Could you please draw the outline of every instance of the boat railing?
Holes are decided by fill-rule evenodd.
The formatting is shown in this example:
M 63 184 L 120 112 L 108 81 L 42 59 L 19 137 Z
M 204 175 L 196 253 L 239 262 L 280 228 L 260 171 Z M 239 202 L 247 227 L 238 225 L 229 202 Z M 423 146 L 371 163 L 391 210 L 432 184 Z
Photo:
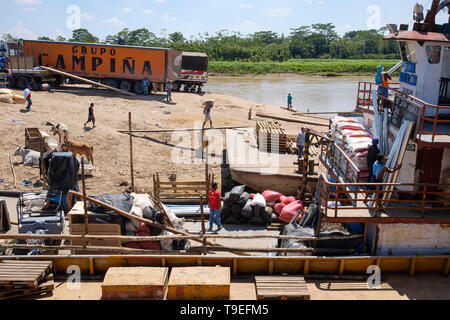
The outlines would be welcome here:
M 360 214 L 364 217 L 378 218 L 383 213 L 395 216 L 396 214 L 402 218 L 417 218 L 421 219 L 431 217 L 436 218 L 435 214 L 439 214 L 443 213 L 443 218 L 448 218 L 450 214 L 450 192 L 441 190 L 450 190 L 450 185 L 398 183 L 334 183 L 329 181 L 325 173 L 320 176 L 320 184 L 319 208 L 325 217 L 338 218 L 349 218 L 356 217 Z M 369 211 L 370 215 L 366 215 Z
M 356 183 L 360 181 L 360 176 L 361 172 L 352 160 L 337 144 L 332 142 L 322 144 L 321 150 L 321 154 L 319 158 L 320 162 L 327 168 L 329 172 L 333 172 L 335 176 L 340 177 L 344 181 L 352 182 Z
M 357 98 L 356 109 L 361 112 L 367 111 L 369 112 L 373 112 L 373 99 L 372 95 L 373 89 L 378 90 L 379 86 L 389 90 L 390 89 L 395 91 L 395 90 L 399 89 L 399 83 L 391 83 L 389 87 L 384 87 L 372 82 L 362 82 L 362 81 L 358 83 L 358 93 Z M 386 97 L 381 97 L 384 98 Z

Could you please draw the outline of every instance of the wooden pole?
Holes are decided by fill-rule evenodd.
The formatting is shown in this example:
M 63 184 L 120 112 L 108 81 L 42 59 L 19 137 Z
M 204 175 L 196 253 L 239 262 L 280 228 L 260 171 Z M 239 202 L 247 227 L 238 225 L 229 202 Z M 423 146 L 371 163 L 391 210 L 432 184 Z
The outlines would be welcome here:
M 84 162 L 84 157 L 81 158 L 82 178 L 82 187 L 84 211 L 84 220 L 85 230 L 85 234 L 88 235 L 88 221 L 89 221 L 87 208 L 86 193 L 85 177 Z M 86 240 L 86 246 L 90 243 L 88 242 L 90 241 Z
M 203 201 L 203 196 L 200 196 L 200 206 L 201 216 L 202 228 L 203 244 L 203 248 L 206 248 L 206 239 L 204 236 L 206 235 L 205 220 L 204 214 Z M 202 254 L 206 254 L 206 251 L 204 250 L 203 249 Z
M 132 220 L 143 222 L 151 226 L 155 227 L 159 229 L 168 231 L 172 233 L 182 235 L 189 236 L 189 233 L 178 230 L 174 228 L 164 226 L 158 223 L 156 223 L 148 219 L 142 218 L 131 214 L 117 208 L 108 204 L 98 200 L 90 197 L 86 197 L 86 200 L 93 203 L 115 212 L 120 215 Z M 81 193 L 71 190 L 69 192 L 76 196 L 80 197 L 84 196 Z M 207 241 L 206 244 L 210 246 L 215 246 L 220 245 L 213 242 Z M 203 244 L 203 239 L 198 237 L 192 240 Z
M 149 130 L 133 130 L 130 132 L 135 133 L 157 133 L 178 132 L 191 131 L 189 132 L 196 131 L 201 131 L 216 130 L 237 129 L 241 129 L 248 128 L 251 126 L 227 126 L 223 127 L 203 128 L 190 128 L 180 129 L 176 128 Z M 119 130 L 116 132 L 127 134 L 129 134 L 129 130 Z
M 132 125 L 131 116 L 131 112 L 129 112 L 129 128 L 130 146 L 130 162 L 131 180 L 131 186 L 133 193 L 135 190 L 134 177 L 133 158 L 133 137 L 131 133 Z
M 14 181 L 14 187 L 16 190 L 17 186 L 16 176 L 14 168 L 12 161 L 11 155 L 12 154 L 8 153 L 11 169 Z
M 41 170 L 43 174 L 43 190 L 46 190 L 47 186 L 47 182 L 45 170 L 45 166 L 43 156 L 44 150 L 43 143 L 43 139 L 41 134 L 39 134 L 40 140 L 40 164 Z
M 133 93 L 122 90 L 93 81 L 77 76 L 51 68 L 43 66 L 40 66 L 42 69 L 66 76 L 92 85 L 101 87 L 124 94 L 130 96 L 135 96 L 135 94 Z

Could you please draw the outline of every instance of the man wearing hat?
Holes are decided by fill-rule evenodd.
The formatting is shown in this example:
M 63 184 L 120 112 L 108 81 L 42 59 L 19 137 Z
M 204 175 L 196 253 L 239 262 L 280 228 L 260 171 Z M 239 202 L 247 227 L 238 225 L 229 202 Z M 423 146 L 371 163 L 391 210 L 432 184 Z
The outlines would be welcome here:
M 26 108 L 27 109 L 25 110 L 29 112 L 32 104 L 31 95 L 31 86 L 28 85 L 24 92 L 24 98 L 27 100 L 28 104 Z
M 378 149 L 379 140 L 378 138 L 374 138 L 372 141 L 372 145 L 370 146 L 368 150 L 367 163 L 369 170 L 369 181 L 370 183 L 373 175 L 373 166 L 377 159 L 377 156 L 380 152 L 379 147 Z
M 207 122 L 208 120 L 210 123 L 210 125 L 211 129 L 213 125 L 212 122 L 211 116 L 210 114 L 211 110 L 214 106 L 214 100 L 207 100 L 203 103 L 204 107 L 205 105 L 203 113 L 205 114 L 205 119 L 202 128 L 204 129 Z

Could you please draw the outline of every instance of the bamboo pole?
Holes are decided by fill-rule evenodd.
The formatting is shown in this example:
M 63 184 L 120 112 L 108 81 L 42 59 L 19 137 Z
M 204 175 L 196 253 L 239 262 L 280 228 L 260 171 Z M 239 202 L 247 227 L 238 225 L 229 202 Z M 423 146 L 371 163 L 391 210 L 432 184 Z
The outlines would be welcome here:
M 133 137 L 131 133 L 132 125 L 131 116 L 131 112 L 129 112 L 129 127 L 130 145 L 130 162 L 131 180 L 131 184 L 132 190 L 134 193 L 135 189 L 134 179 L 133 156 Z
M 132 215 L 115 207 L 95 199 L 89 197 L 85 197 L 88 201 L 113 211 L 120 215 L 132 220 L 136 220 L 147 224 L 154 227 L 174 233 L 174 234 L 189 235 L 189 234 L 170 227 L 163 226 L 150 220 Z M 82 197 L 81 193 L 70 190 L 69 192 L 76 196 Z M 221 246 L 218 244 L 213 242 L 207 241 L 206 244 L 212 246 Z M 203 239 L 197 237 L 192 240 L 203 244 Z
M 258 113 L 256 114 L 257 117 L 268 118 L 284 121 L 289 122 L 299 123 L 303 124 L 307 124 L 316 126 L 329 127 L 329 124 L 325 124 L 316 122 L 301 120 L 300 120 L 289 118 L 273 115 Z
M 21 234 L 0 234 L 0 240 L 23 240 L 32 239 L 47 240 L 45 239 L 54 240 L 83 240 L 87 239 L 92 240 L 116 240 L 124 242 L 157 241 L 162 240 L 189 240 L 198 238 L 198 235 L 175 235 L 153 236 L 131 236 L 109 235 L 57 235 Z M 312 241 L 316 240 L 316 237 L 300 236 L 264 235 L 244 235 L 240 236 L 232 235 L 220 235 L 205 235 L 204 238 L 209 239 L 240 239 L 238 240 L 247 239 L 274 239 L 293 240 Z M 363 235 L 350 235 L 348 236 L 337 236 L 321 237 L 317 239 L 318 241 L 337 240 L 341 240 L 363 238 Z
M 12 161 L 11 155 L 12 154 L 8 153 L 11 169 L 14 181 L 14 187 L 16 190 L 17 186 L 16 176 L 14 168 Z
M 200 206 L 201 216 L 202 230 L 203 244 L 203 248 L 207 247 L 206 246 L 206 241 L 205 234 L 206 236 L 205 221 L 204 213 L 203 202 L 203 196 L 200 196 Z M 206 251 L 202 251 L 202 254 L 206 255 Z
M 60 71 L 55 69 L 43 66 L 39 66 L 41 68 L 48 71 L 69 77 L 92 85 L 101 87 L 126 95 L 131 96 L 135 96 L 135 94 L 133 93 L 122 90 L 93 81 L 77 76 L 73 75 L 69 73 Z
M 173 132 L 194 131 L 199 131 L 216 130 L 237 129 L 241 129 L 248 128 L 251 126 L 227 126 L 223 127 L 219 127 L 207 128 L 201 129 L 203 128 L 195 128 L 175 129 L 177 128 L 170 129 L 166 129 L 146 130 L 132 130 L 131 133 L 162 133 Z M 130 134 L 128 129 L 127 131 L 122 130 L 118 130 L 117 132 L 126 134 Z
M 85 178 L 84 161 L 84 157 L 81 158 L 82 178 L 82 187 L 84 212 L 84 221 L 85 229 L 85 233 L 87 236 L 89 232 L 88 227 L 88 220 L 89 222 L 88 214 L 86 196 L 86 191 Z M 89 240 L 86 240 L 86 247 L 89 243 Z

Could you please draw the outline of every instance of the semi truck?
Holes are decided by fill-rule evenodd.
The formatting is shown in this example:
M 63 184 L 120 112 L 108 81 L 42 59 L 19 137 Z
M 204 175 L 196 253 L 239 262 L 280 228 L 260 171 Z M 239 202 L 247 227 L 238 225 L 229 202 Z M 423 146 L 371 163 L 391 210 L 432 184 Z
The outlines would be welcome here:
M 0 56 L 9 56 L 9 87 L 25 88 L 29 84 L 35 89 L 39 89 L 43 83 L 48 83 L 53 87 L 60 86 L 66 82 L 65 76 L 57 75 L 49 71 L 41 70 L 40 66 L 49 67 L 73 75 L 89 79 L 121 90 L 143 94 L 142 80 L 146 79 L 157 87 L 171 81 L 175 90 L 179 90 L 183 84 L 203 85 L 207 82 L 208 59 L 207 55 L 200 53 L 181 52 L 170 49 L 100 44 L 95 44 L 30 40 L 25 40 L 21 43 L 0 43 Z

